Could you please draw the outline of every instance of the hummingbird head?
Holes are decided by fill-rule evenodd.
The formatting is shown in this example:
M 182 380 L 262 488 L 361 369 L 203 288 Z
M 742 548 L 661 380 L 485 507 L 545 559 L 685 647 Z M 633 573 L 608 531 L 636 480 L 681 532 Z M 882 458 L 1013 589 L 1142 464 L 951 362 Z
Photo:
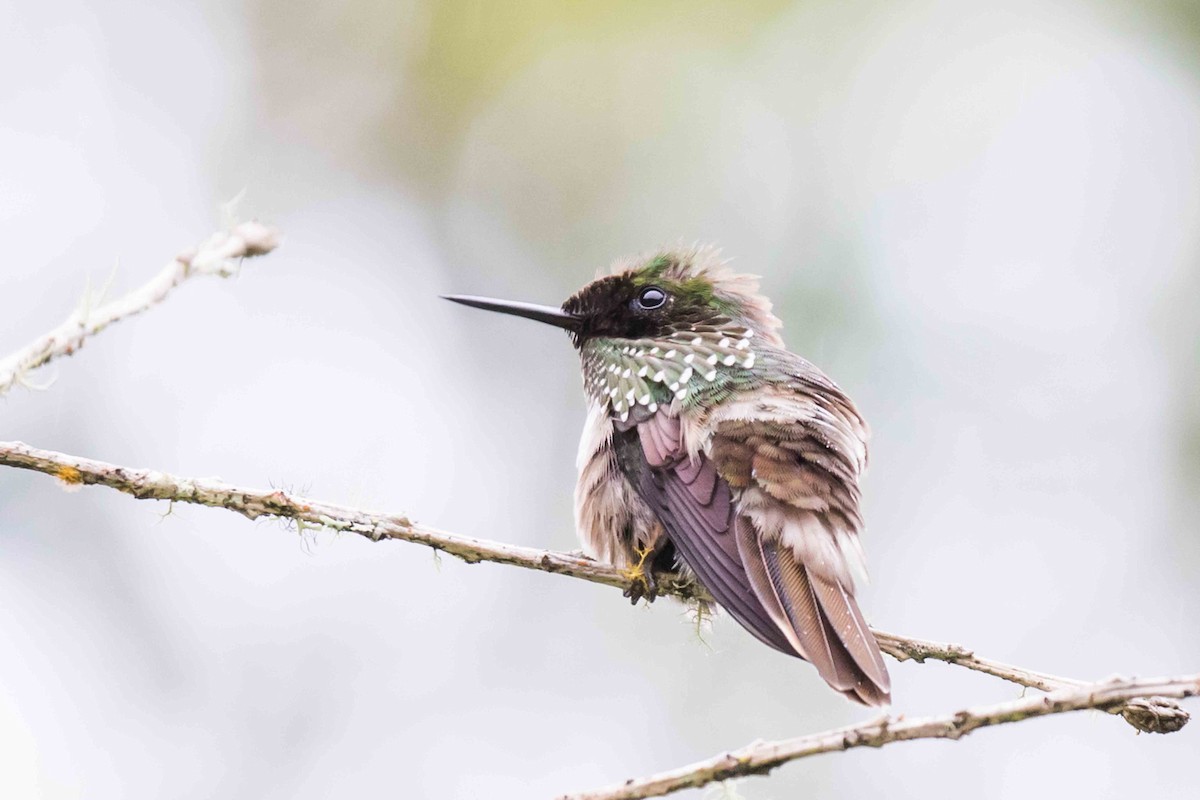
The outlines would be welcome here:
M 466 305 L 534 319 L 567 329 L 581 355 L 585 388 L 594 401 L 609 407 L 623 421 L 638 404 L 655 411 L 660 403 L 719 401 L 740 385 L 753 382 L 755 362 L 761 346 L 782 347 L 778 319 L 771 313 L 771 302 L 759 294 L 756 277 L 731 273 L 711 247 L 666 250 L 614 265 L 612 274 L 590 282 L 558 308 L 464 296 L 445 298 Z

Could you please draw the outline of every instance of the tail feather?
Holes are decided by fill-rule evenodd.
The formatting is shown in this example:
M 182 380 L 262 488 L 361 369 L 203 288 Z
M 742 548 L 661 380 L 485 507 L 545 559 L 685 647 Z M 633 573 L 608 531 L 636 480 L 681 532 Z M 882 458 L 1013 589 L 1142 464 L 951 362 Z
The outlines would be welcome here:
M 810 583 L 817 595 L 827 622 L 853 659 L 857 666 L 878 689 L 886 695 L 890 690 L 890 680 L 878 644 L 866 623 L 854 599 L 842 585 L 828 581 L 817 575 L 810 575 Z
M 826 682 L 839 691 L 851 690 L 857 682 L 853 661 L 839 644 L 835 635 L 831 636 L 805 570 L 795 561 L 790 552 L 780 553 L 775 544 L 762 542 L 762 551 L 768 574 L 791 629 L 798 641 L 800 654 L 812 662 Z
M 890 703 L 890 681 L 877 644 L 854 599 L 844 588 L 812 573 L 796 560 L 791 547 L 766 540 L 757 534 L 747 519 L 739 518 L 736 523 L 737 544 L 753 590 L 773 621 L 779 626 L 798 655 L 814 664 L 822 678 L 833 688 L 853 700 L 869 706 L 881 706 Z

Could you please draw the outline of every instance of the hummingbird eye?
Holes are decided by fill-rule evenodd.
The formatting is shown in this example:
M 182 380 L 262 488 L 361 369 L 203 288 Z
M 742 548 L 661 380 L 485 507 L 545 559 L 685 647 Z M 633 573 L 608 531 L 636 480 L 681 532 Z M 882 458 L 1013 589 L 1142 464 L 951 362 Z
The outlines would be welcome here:
M 667 293 L 658 287 L 652 286 L 643 289 L 634 300 L 634 307 L 639 310 L 654 310 L 660 308 L 665 304 L 667 297 Z

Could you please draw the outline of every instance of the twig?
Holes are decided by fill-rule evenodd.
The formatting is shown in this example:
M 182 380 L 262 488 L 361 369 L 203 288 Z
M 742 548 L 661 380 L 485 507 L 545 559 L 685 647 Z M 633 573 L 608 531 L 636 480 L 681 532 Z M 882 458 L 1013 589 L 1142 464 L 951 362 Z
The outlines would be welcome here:
M 267 254 L 278 245 L 278 234 L 274 230 L 255 222 L 244 222 L 223 233 L 216 234 L 196 250 L 179 255 L 151 280 L 133 292 L 94 308 L 92 303 L 103 298 L 92 298 L 90 291 L 80 305 L 61 325 L 0 362 L 0 397 L 8 392 L 15 384 L 24 382 L 27 373 L 59 357 L 72 354 L 84 344 L 86 339 L 115 322 L 147 310 L 160 302 L 176 287 L 194 275 L 216 275 L 226 277 L 236 273 L 238 259 Z
M 253 519 L 264 516 L 298 521 L 302 525 L 356 533 L 373 540 L 396 539 L 425 545 L 472 563 L 487 561 L 558 574 L 624 589 L 630 587 L 630 578 L 619 570 L 586 557 L 460 536 L 415 523 L 404 516 L 372 512 L 334 505 L 285 493 L 233 486 L 214 479 L 182 478 L 155 471 L 134 469 L 34 448 L 19 442 L 0 442 L 0 464 L 50 474 L 69 486 L 98 484 L 144 499 L 154 499 L 225 508 Z M 874 631 L 883 650 L 898 660 L 939 660 L 995 676 L 1028 687 L 1048 691 L 1087 685 L 1079 681 L 1035 672 L 978 657 L 959 645 L 938 643 Z M 1132 702 L 1110 708 L 1141 731 L 1164 733 L 1176 732 L 1186 724 L 1190 716 L 1182 707 L 1166 698 L 1140 697 Z M 688 600 L 709 600 L 702 587 L 674 576 L 659 576 L 659 592 Z
M 959 645 L 914 639 L 875 630 L 881 649 L 899 661 L 912 660 L 922 664 L 927 658 L 954 664 L 997 677 L 1020 685 L 1045 691 L 1050 691 L 1070 686 L 1086 685 L 1086 682 L 1039 673 L 978 657 L 971 651 Z
M 957 644 L 941 643 L 901 636 L 872 629 L 882 650 L 898 661 L 912 660 L 922 664 L 928 659 L 938 660 L 997 677 L 1019 685 L 1048 692 L 1059 689 L 1089 685 L 1083 681 L 1038 672 L 976 656 L 972 651 Z M 1143 732 L 1154 733 L 1173 733 L 1184 727 L 1190 719 L 1189 713 L 1178 704 L 1166 698 L 1144 697 L 1110 709 L 1110 713 L 1119 714 L 1132 726 Z
M 1060 689 L 1049 693 L 994 705 L 962 710 L 952 714 L 908 720 L 901 717 L 889 717 L 837 730 L 774 742 L 760 742 L 713 758 L 649 777 L 633 779 L 606 789 L 564 796 L 559 800 L 638 800 L 739 777 L 765 773 L 787 762 L 823 753 L 842 751 L 858 747 L 880 747 L 894 742 L 918 739 L 957 739 L 979 728 L 1015 722 L 1031 718 L 1086 709 L 1110 710 L 1147 695 L 1183 698 L 1200 694 L 1200 674 L 1180 677 L 1136 680 L 1121 679 Z
M 412 522 L 407 517 L 339 506 L 289 494 L 281 490 L 269 491 L 233 486 L 216 479 L 198 479 L 178 477 L 155 471 L 130 468 L 34 448 L 19 442 L 0 442 L 0 464 L 37 471 L 54 476 L 68 486 L 99 484 L 144 499 L 164 500 L 225 508 L 253 520 L 263 516 L 294 520 L 309 526 L 356 533 L 374 541 L 394 539 L 425 545 L 455 556 L 468 563 L 487 561 L 565 575 L 596 583 L 623 588 L 628 587 L 631 581 L 616 569 L 583 556 L 500 543 L 448 533 Z M 697 585 L 669 580 L 659 590 L 686 599 L 707 597 Z

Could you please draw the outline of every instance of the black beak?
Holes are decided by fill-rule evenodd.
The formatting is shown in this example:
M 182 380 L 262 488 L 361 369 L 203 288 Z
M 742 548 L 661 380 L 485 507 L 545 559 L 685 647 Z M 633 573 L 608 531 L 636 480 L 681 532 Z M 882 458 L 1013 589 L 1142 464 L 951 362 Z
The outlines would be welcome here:
M 581 322 L 579 318 L 554 307 L 511 301 L 506 301 L 470 296 L 453 295 L 442 298 L 471 307 L 532 319 L 572 331 L 578 331 Z

